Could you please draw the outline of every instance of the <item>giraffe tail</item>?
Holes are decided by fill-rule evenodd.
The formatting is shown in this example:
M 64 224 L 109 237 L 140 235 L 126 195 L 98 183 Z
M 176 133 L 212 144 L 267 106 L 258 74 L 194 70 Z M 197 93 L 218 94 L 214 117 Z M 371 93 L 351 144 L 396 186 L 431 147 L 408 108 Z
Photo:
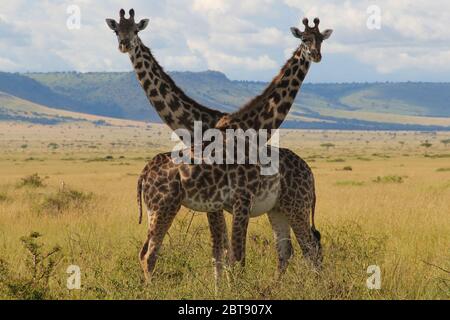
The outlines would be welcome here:
M 142 185 L 144 177 L 144 174 L 141 174 L 138 180 L 137 189 L 137 201 L 139 209 L 139 224 L 142 224 L 143 215 L 142 202 Z
M 321 239 L 321 234 L 316 228 L 315 223 L 315 219 L 316 201 L 316 196 L 315 191 L 313 195 L 312 210 L 312 226 L 311 230 L 314 236 L 319 243 Z

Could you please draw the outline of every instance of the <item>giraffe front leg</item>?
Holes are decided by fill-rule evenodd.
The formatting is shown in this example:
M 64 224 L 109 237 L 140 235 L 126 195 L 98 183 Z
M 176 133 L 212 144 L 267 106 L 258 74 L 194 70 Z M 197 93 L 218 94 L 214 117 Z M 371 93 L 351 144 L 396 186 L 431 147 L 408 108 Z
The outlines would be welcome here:
M 291 230 L 288 219 L 285 214 L 281 211 L 276 210 L 268 213 L 269 220 L 272 227 L 277 250 L 278 260 L 278 277 L 281 277 L 286 271 L 288 264 L 293 252 L 293 249 L 290 234 Z
M 232 265 L 238 262 L 243 268 L 245 265 L 245 254 L 246 244 L 247 232 L 250 216 L 251 200 L 243 198 L 239 198 L 236 202 L 233 207 L 232 237 L 231 243 L 232 249 L 230 262 Z
M 227 227 L 225 220 L 224 221 L 224 231 L 223 236 L 222 234 L 223 239 L 224 257 L 224 262 L 225 266 L 229 266 L 231 258 L 230 245 L 230 244 Z
M 225 218 L 224 217 L 223 211 L 217 211 L 208 213 L 208 220 L 211 234 L 212 244 L 212 248 L 213 260 L 215 271 L 215 289 L 217 294 L 219 290 L 223 269 L 224 250 L 227 244 L 228 240 Z

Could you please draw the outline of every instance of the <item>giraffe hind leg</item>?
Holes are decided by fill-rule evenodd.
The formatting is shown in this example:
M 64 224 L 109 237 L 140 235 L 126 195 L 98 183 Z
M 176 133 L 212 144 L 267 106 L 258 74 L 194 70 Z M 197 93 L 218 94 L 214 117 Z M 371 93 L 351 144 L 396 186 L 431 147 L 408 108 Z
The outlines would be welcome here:
M 146 282 L 149 282 L 154 271 L 158 257 L 158 253 L 163 242 L 164 238 L 173 222 L 179 208 L 172 208 L 171 210 L 163 211 L 165 210 L 160 210 L 152 212 L 150 219 L 147 239 L 140 253 L 140 261 L 143 269 Z
M 286 214 L 290 225 L 302 250 L 304 256 L 316 269 L 320 269 L 321 264 L 322 260 L 322 252 L 320 242 L 320 237 L 318 231 L 314 232 L 310 225 L 309 217 L 311 210 L 307 207 L 302 207 L 295 211 L 291 211 Z

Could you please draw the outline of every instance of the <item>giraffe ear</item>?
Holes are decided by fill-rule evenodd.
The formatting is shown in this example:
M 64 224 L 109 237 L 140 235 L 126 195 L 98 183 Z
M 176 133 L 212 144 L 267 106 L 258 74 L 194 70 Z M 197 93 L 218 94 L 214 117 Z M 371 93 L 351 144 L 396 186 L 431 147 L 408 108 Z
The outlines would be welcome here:
M 325 40 L 329 39 L 333 32 L 333 30 L 329 29 L 325 30 L 323 33 L 322 31 L 323 40 Z
M 303 33 L 297 28 L 296 27 L 292 27 L 291 30 L 291 31 L 294 36 L 295 37 L 301 39 L 302 39 L 302 37 Z
M 117 25 L 118 25 L 116 21 L 113 19 L 106 19 L 106 22 L 110 29 L 114 31 L 118 30 L 117 29 Z
M 149 19 L 142 19 L 137 25 L 138 30 L 141 31 L 147 28 L 147 27 L 149 23 Z

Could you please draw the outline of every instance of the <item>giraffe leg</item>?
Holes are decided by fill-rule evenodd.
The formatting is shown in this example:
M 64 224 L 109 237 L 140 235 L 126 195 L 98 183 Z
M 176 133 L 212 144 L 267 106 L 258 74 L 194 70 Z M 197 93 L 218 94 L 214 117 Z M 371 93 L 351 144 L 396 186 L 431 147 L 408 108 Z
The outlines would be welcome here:
M 285 214 L 281 211 L 275 210 L 277 211 L 270 211 L 268 215 L 273 231 L 276 244 L 277 251 L 278 257 L 278 276 L 281 277 L 285 272 L 287 268 L 288 264 L 293 252 L 293 249 L 290 234 L 291 230 L 288 219 Z
M 236 202 L 233 207 L 232 237 L 231 243 L 232 247 L 231 259 L 230 263 L 233 264 L 239 262 L 243 268 L 245 265 L 245 252 L 247 233 L 250 215 L 251 200 L 243 198 L 239 198 Z
M 150 217 L 148 236 L 146 241 L 144 244 L 140 254 L 141 265 L 143 269 L 146 282 L 148 283 L 151 279 L 151 277 L 155 268 L 158 256 L 158 252 L 163 242 L 163 240 L 173 221 L 178 211 L 179 210 L 173 210 L 169 211 L 157 211 L 152 213 Z
M 311 209 L 307 207 L 302 207 L 294 212 L 290 212 L 286 214 L 288 218 L 291 227 L 302 250 L 304 257 L 309 261 L 310 261 L 315 268 L 319 269 L 322 261 L 322 252 L 320 242 L 320 236 L 316 230 L 317 235 L 311 230 L 309 218 Z
M 209 212 L 207 215 L 211 234 L 213 259 L 215 271 L 215 284 L 216 294 L 218 291 L 222 274 L 223 268 L 224 251 L 226 244 L 228 241 L 225 218 L 224 217 L 223 211 L 219 211 L 215 212 Z
M 230 257 L 230 243 L 229 239 L 228 234 L 226 223 L 225 222 L 223 238 L 224 252 L 224 258 L 226 266 L 228 263 L 229 265 Z

